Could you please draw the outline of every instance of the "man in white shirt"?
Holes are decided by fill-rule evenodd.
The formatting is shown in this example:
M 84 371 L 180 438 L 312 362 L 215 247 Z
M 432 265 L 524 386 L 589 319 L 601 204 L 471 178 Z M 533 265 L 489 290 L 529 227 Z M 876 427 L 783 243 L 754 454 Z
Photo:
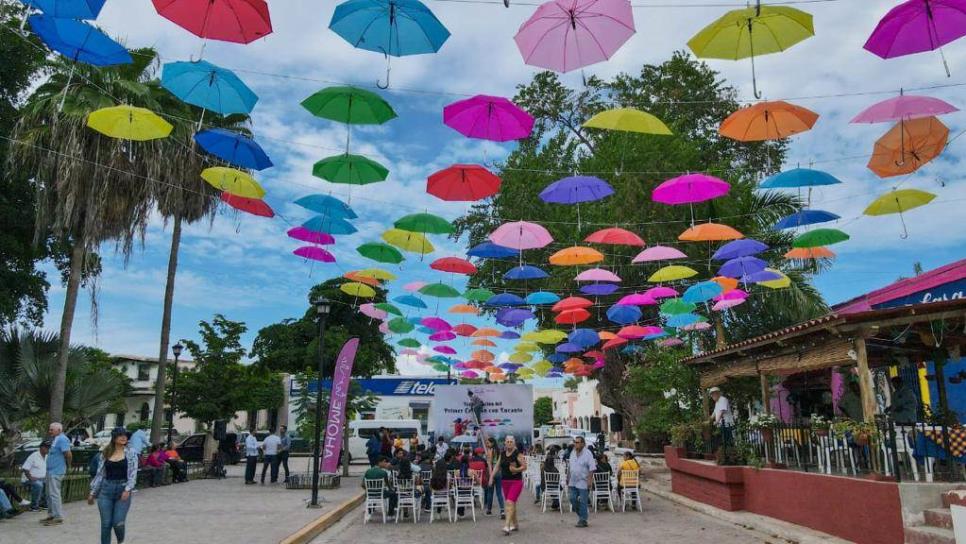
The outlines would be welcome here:
M 261 484 L 265 484 L 265 477 L 266 471 L 270 466 L 271 476 L 270 483 L 277 483 L 279 466 L 278 461 L 278 454 L 281 443 L 281 437 L 277 434 L 273 432 L 265 438 L 262 444 L 262 449 L 264 454 L 263 465 L 261 475 Z
M 439 437 L 437 441 L 434 460 L 437 461 L 442 460 L 448 450 L 448 446 L 445 441 L 443 437 Z
M 568 460 L 568 485 L 572 509 L 578 516 L 577 528 L 588 528 L 588 494 L 593 485 L 593 475 L 597 467 L 594 456 L 586 446 L 584 437 L 578 436 L 574 438 L 574 447 Z
M 245 485 L 250 485 L 255 484 L 255 475 L 257 466 L 259 445 L 257 439 L 252 432 L 249 432 L 245 440 L 246 465 L 245 474 Z
M 25 484 L 29 486 L 31 493 L 30 510 L 35 512 L 40 510 L 40 500 L 44 492 L 44 484 L 46 477 L 46 457 L 48 453 L 50 444 L 46 442 L 42 442 L 38 450 L 27 457 L 21 468 L 23 473 L 23 480 Z
M 732 441 L 732 433 L 735 422 L 734 415 L 730 407 L 730 402 L 722 393 L 719 387 L 712 387 L 709 391 L 711 397 L 715 404 L 711 419 L 715 426 L 719 428 L 724 445 L 731 445 Z

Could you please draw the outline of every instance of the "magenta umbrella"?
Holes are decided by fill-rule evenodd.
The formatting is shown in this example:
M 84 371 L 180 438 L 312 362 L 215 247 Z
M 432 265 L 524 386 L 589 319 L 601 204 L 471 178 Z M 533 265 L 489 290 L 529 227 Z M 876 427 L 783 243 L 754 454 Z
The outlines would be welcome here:
M 634 293 L 634 294 L 623 296 L 615 305 L 633 305 L 637 306 L 652 305 L 656 305 L 657 301 L 647 294 L 639 293 Z
M 449 330 L 445 330 L 434 333 L 429 336 L 429 341 L 440 342 L 444 342 L 453 340 L 456 338 L 456 334 Z
M 899 96 L 877 103 L 864 110 L 852 119 L 849 123 L 877 123 L 903 121 L 958 112 L 958 108 L 940 99 L 927 96 L 909 95 L 900 94 Z
M 452 329 L 452 325 L 446 321 L 440 318 L 436 317 L 425 317 L 420 320 L 420 325 L 427 327 L 436 331 L 447 331 Z
M 748 298 L 749 294 L 743 290 L 739 289 L 733 289 L 733 290 L 723 293 L 714 297 L 714 301 L 733 300 L 744 300 Z
M 680 259 L 688 256 L 676 248 L 662 246 L 654 246 L 641 251 L 631 262 L 636 264 L 655 261 Z
M 534 249 L 545 247 L 551 243 L 553 239 L 549 232 L 539 224 L 522 221 L 506 223 L 502 225 L 489 235 L 489 239 L 495 244 L 517 250 Z
M 605 269 L 598 268 L 594 268 L 582 272 L 576 276 L 575 281 L 582 282 L 586 282 L 588 281 L 593 282 L 597 281 L 604 282 L 622 282 L 621 278 L 612 272 Z
M 674 289 L 669 287 L 662 286 L 658 286 L 647 290 L 644 294 L 651 297 L 653 299 L 672 297 L 678 296 L 679 293 Z
M 939 50 L 948 77 L 951 73 L 942 50 L 943 46 L 958 39 L 966 34 L 966 0 L 908 0 L 890 10 L 880 21 L 865 44 L 863 48 L 885 59 L 893 58 L 928 51 Z
M 433 350 L 441 354 L 454 355 L 457 353 L 455 349 L 449 346 L 443 345 L 433 346 Z
M 502 142 L 526 138 L 532 133 L 534 118 L 507 98 L 495 96 L 478 95 L 467 99 L 458 101 L 445 106 L 443 112 L 444 123 L 467 137 Z
M 663 204 L 674 205 L 692 204 L 711 200 L 727 194 L 730 189 L 730 185 L 721 179 L 705 174 L 688 174 L 662 182 L 652 193 L 652 200 Z
M 322 248 L 314 246 L 304 246 L 292 251 L 296 255 L 308 259 L 326 263 L 334 263 L 336 260 L 334 256 L 328 251 Z
M 553 0 L 539 6 L 532 16 L 520 27 L 514 39 L 526 64 L 561 72 L 567 72 L 609 59 L 635 32 L 632 9 L 629 0 Z
M 312 231 L 300 226 L 292 228 L 287 231 L 287 235 L 292 238 L 301 241 L 322 245 L 330 245 L 335 243 L 335 240 L 333 236 L 327 233 Z
M 705 322 L 698 322 L 692 324 L 681 327 L 680 330 L 687 331 L 701 331 L 710 329 L 712 327 L 711 323 Z

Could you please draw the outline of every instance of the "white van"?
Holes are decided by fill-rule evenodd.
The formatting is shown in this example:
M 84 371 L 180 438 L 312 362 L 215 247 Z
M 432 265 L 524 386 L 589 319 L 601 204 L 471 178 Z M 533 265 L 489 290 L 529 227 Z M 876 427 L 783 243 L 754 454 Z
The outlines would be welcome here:
M 404 442 L 405 449 L 409 450 L 409 440 L 417 435 L 421 444 L 426 444 L 427 438 L 420 433 L 421 425 L 419 420 L 413 419 L 397 419 L 393 420 L 381 419 L 373 419 L 371 420 L 354 420 L 349 423 L 349 450 L 351 462 L 358 463 L 364 463 L 368 462 L 366 443 L 370 437 L 378 433 L 380 428 L 386 428 L 389 433 L 398 435 Z

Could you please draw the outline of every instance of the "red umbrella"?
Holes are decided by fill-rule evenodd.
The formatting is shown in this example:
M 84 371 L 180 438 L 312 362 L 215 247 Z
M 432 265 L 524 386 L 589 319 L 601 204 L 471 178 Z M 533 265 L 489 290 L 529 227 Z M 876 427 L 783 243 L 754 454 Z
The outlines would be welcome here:
M 552 307 L 552 311 L 559 312 L 590 307 L 593 306 L 593 302 L 583 297 L 569 297 L 559 301 Z
M 581 308 L 568 310 L 562 312 L 555 317 L 555 322 L 559 324 L 576 324 L 586 320 L 592 316 L 588 311 Z
M 215 40 L 246 44 L 270 34 L 272 29 L 268 6 L 265 0 L 152 0 L 156 11 L 162 16 L 200 37 Z
M 641 247 L 645 245 L 644 240 L 634 233 L 624 229 L 618 228 L 609 228 L 597 231 L 584 238 L 586 242 L 593 243 L 615 245 L 623 245 Z
M 468 337 L 474 333 L 478 328 L 469 324 L 464 323 L 454 326 L 452 330 L 457 334 L 461 336 Z
M 445 201 L 474 201 L 494 195 L 499 191 L 501 184 L 501 179 L 482 166 L 478 165 L 457 164 L 433 174 L 427 179 L 427 192 Z
M 258 216 L 271 218 L 275 215 L 271 207 L 262 200 L 237 196 L 227 192 L 221 192 L 221 200 L 230 206 L 238 210 L 243 211 Z
M 606 343 L 602 345 L 602 350 L 607 351 L 615 348 L 627 343 L 629 340 L 619 337 L 617 337 L 607 341 Z
M 465 259 L 454 257 L 445 257 L 435 260 L 430 264 L 430 268 L 439 271 L 460 274 L 471 275 L 477 273 L 477 268 L 471 263 Z

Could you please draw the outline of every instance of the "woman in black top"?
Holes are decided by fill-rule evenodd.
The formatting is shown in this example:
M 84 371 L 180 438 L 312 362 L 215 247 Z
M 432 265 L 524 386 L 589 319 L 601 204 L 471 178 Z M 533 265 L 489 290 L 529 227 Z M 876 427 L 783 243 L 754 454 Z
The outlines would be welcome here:
M 506 523 L 503 529 L 505 535 L 509 535 L 511 531 L 516 531 L 518 527 L 516 505 L 523 488 L 522 476 L 527 464 L 525 456 L 518 450 L 515 439 L 512 435 L 507 435 L 504 442 L 504 450 L 499 457 L 499 470 L 502 481 L 502 489 L 506 505 Z M 491 483 L 494 479 L 494 475 L 491 475 Z
M 127 448 L 128 439 L 125 428 L 119 427 L 112 431 L 111 442 L 104 448 L 99 466 L 95 477 L 91 483 L 88 504 L 93 504 L 96 498 L 101 520 L 101 544 L 111 544 L 111 533 L 113 529 L 119 543 L 123 543 L 125 536 L 125 527 L 126 517 L 131 504 L 131 493 L 136 485 L 138 466 L 138 456 L 131 449 Z

